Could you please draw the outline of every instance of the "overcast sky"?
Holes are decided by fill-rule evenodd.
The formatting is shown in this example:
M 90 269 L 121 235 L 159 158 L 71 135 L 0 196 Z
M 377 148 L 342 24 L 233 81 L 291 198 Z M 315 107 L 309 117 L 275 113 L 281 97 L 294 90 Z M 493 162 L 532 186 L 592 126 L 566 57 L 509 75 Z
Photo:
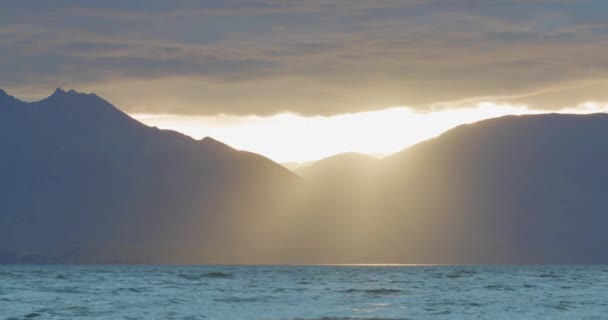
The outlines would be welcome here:
M 587 101 L 608 101 L 608 1 L 564 0 L 510 1 L 488 0 L 423 0 L 401 1 L 388 0 L 366 1 L 352 0 L 260 1 L 256 0 L 170 1 L 0 1 L 0 87 L 19 97 L 33 99 L 48 96 L 57 86 L 98 93 L 128 112 L 197 115 L 231 114 L 236 115 L 270 115 L 286 111 L 308 115 L 329 115 L 382 109 L 404 105 L 423 110 L 459 107 L 473 101 L 489 101 L 529 105 L 534 108 L 559 109 Z

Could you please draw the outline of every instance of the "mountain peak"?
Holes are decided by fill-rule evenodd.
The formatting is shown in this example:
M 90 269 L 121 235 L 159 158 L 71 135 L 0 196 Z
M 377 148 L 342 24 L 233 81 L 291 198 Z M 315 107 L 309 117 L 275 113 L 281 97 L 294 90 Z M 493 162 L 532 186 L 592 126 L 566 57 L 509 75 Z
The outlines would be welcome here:
M 306 178 L 318 178 L 325 179 L 328 177 L 334 179 L 339 176 L 351 178 L 360 176 L 362 174 L 367 175 L 377 169 L 380 162 L 380 160 L 372 156 L 365 154 L 353 152 L 346 152 L 325 158 L 317 161 L 307 166 L 302 167 L 296 170 L 296 173 Z
M 106 125 L 110 123 L 117 124 L 113 121 L 120 121 L 120 123 L 136 123 L 137 126 L 145 126 L 136 121 L 107 101 L 95 94 L 91 93 L 82 93 L 71 89 L 67 91 L 58 86 L 51 95 L 44 99 L 26 104 L 37 107 L 36 109 L 45 110 L 52 113 L 58 117 L 77 118 L 82 121 L 88 121 L 89 125 L 96 123 Z
M 214 148 L 227 149 L 232 149 L 230 146 L 222 142 L 208 136 L 201 139 L 199 140 L 203 145 L 210 146 Z
M 205 143 L 222 143 L 220 142 L 219 141 L 208 136 L 207 136 L 199 140 L 202 142 Z
M 94 97 L 99 98 L 95 100 L 104 100 L 93 94 L 87 94 L 78 92 L 72 89 L 67 91 L 60 87 L 57 87 L 51 95 L 46 98 L 39 101 L 33 102 L 34 104 L 43 103 L 54 101 L 58 101 L 65 102 L 66 99 L 78 97 Z M 4 89 L 0 89 L 0 102 L 24 102 L 8 94 Z
M 50 98 L 64 97 L 71 96 L 86 96 L 90 94 L 81 93 L 71 89 L 67 91 L 60 87 L 57 87 L 55 90 L 47 99 Z
M 2 89 L 0 89 L 0 102 L 13 102 L 18 101 L 15 97 L 10 95 L 5 91 Z
M 44 104 L 49 103 L 53 104 L 55 103 L 75 105 L 98 105 L 106 107 L 110 106 L 115 109 L 110 103 L 95 94 L 91 93 L 85 93 L 79 92 L 73 89 L 70 89 L 67 91 L 60 87 L 58 87 L 50 96 L 35 103 L 42 103 Z

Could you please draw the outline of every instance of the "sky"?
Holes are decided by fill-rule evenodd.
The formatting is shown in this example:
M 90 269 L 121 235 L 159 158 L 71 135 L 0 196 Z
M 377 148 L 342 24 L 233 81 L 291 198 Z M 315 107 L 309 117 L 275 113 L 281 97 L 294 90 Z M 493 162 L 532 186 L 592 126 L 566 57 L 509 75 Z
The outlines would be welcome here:
M 178 130 L 196 137 L 210 135 L 236 147 L 261 153 L 277 161 L 308 161 L 347 150 L 378 154 L 391 153 L 457 125 L 505 114 L 602 111 L 608 99 L 608 2 L 603 0 L 382 0 L 374 1 L 348 0 L 264 1 L 258 0 L 94 1 L 0 1 L 0 87 L 23 100 L 41 99 L 58 87 L 97 93 L 144 123 Z

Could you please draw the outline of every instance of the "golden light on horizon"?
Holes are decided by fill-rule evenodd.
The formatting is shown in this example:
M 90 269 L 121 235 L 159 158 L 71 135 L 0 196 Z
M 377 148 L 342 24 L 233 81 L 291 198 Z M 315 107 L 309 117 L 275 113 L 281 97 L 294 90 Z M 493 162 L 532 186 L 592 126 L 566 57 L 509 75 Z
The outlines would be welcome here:
M 468 108 L 448 109 L 426 112 L 420 112 L 408 107 L 396 107 L 383 110 L 330 116 L 304 116 L 291 113 L 284 113 L 266 117 L 225 115 L 209 116 L 131 114 L 134 118 L 148 125 L 178 131 L 198 139 L 208 136 L 221 141 L 237 149 L 250 151 L 261 154 L 277 162 L 304 162 L 316 160 L 344 152 L 356 152 L 379 156 L 394 153 L 420 142 L 437 136 L 448 130 L 460 125 L 507 115 L 520 115 L 556 112 L 554 111 L 532 109 L 524 105 L 516 105 L 487 102 L 482 102 Z M 584 114 L 608 111 L 608 104 L 602 103 L 588 102 L 573 108 L 560 110 L 558 112 Z

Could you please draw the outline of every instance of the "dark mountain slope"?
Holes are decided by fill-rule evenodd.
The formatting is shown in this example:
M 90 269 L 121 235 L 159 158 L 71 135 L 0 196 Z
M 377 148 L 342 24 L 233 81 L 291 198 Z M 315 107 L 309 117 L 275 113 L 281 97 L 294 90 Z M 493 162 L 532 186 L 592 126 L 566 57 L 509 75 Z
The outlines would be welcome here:
M 378 162 L 370 172 L 368 164 L 353 168 L 348 160 L 330 159 L 333 168 L 308 179 L 308 208 L 301 239 L 308 239 L 309 254 L 318 258 L 318 262 L 373 263 L 608 263 L 608 235 L 605 231 L 608 219 L 608 115 L 602 114 L 584 116 L 550 114 L 544 115 L 503 117 L 458 127 L 434 139 L 426 141 Z M 343 168 L 344 175 L 335 176 L 336 168 Z M 330 179 L 318 178 L 326 174 Z
M 57 90 L 49 99 L 26 104 L 0 91 L 0 262 L 293 263 L 608 263 L 607 211 L 608 207 L 608 115 L 544 115 L 498 118 L 460 127 L 380 161 L 347 153 L 318 163 L 304 181 L 279 165 L 259 155 L 238 151 L 210 138 L 197 141 L 178 133 L 143 126 L 97 96 Z
M 435 139 L 420 144 L 384 160 L 385 176 L 381 178 L 378 198 L 383 211 L 391 213 L 392 218 L 386 221 L 398 229 L 392 232 L 417 234 L 429 244 L 431 250 L 444 257 L 437 262 L 481 262 L 485 263 L 506 262 L 551 263 L 574 262 L 608 262 L 608 251 L 602 243 L 608 242 L 608 237 L 601 226 L 608 224 L 608 171 L 605 165 L 608 159 L 608 115 L 602 114 L 585 116 L 552 114 L 542 115 L 498 118 L 456 128 Z
M 257 214 L 256 220 L 273 213 L 274 200 L 278 193 L 293 187 L 299 179 L 286 169 L 259 155 L 238 151 L 210 138 L 197 141 L 175 132 L 147 127 L 129 117 L 99 97 L 58 89 L 52 96 L 39 102 L 25 103 L 6 95 L 0 98 L 0 142 L 2 157 L 0 164 L 2 208 L 0 215 L 0 245 L 4 251 L 13 251 L 20 255 L 39 254 L 42 260 L 69 253 L 75 261 L 151 261 L 162 262 L 232 260 L 238 244 L 246 238 L 247 224 Z

